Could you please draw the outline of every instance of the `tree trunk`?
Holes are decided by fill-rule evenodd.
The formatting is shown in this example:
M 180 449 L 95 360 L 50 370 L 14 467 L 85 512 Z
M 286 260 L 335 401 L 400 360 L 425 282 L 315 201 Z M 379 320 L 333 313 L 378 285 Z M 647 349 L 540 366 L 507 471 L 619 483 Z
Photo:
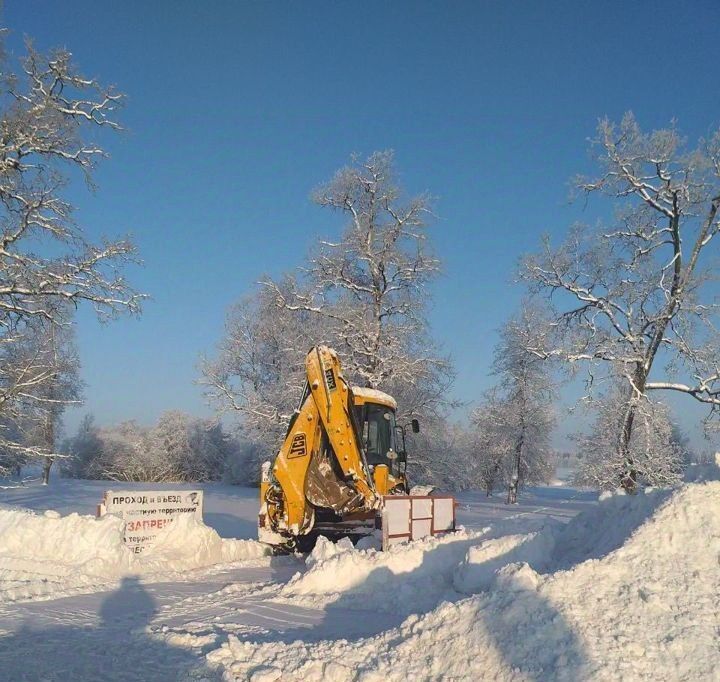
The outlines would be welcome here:
M 518 479 L 516 474 L 513 474 L 511 481 L 508 488 L 508 494 L 506 502 L 508 504 L 517 504 Z
M 46 457 L 43 462 L 42 483 L 44 485 L 48 485 L 49 481 L 51 468 L 54 462 L 54 458 Z
M 51 406 L 45 417 L 45 425 L 44 434 L 45 446 L 49 452 L 55 452 L 55 409 Z M 49 481 L 51 468 L 54 462 L 54 457 L 45 457 L 43 463 L 42 485 L 48 485 Z M 54 398 L 55 391 L 51 390 L 51 397 Z
M 623 471 L 621 475 L 620 485 L 629 495 L 637 492 L 638 471 L 630 450 L 630 445 L 638 402 L 644 394 L 647 375 L 642 367 L 638 367 L 633 378 L 634 386 L 630 388 L 630 393 L 628 399 L 628 406 L 620 428 L 620 436 L 618 442 L 618 454 L 623 463 Z
M 521 419 L 521 430 L 516 445 L 514 464 L 510 483 L 508 489 L 507 504 L 517 504 L 518 491 L 520 483 L 520 479 L 522 455 L 522 449 L 524 444 L 525 428 L 524 420 Z

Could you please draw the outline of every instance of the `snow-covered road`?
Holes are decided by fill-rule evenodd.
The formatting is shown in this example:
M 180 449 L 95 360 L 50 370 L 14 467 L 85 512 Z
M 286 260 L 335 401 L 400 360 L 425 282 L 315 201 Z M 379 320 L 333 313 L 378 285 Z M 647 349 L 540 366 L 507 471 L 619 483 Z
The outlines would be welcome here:
M 95 680 L 100 678 L 133 680 L 214 679 L 215 672 L 206 666 L 203 654 L 220 646 L 229 635 L 254 641 L 316 641 L 370 637 L 399 625 L 407 613 L 363 609 L 361 603 L 350 606 L 329 604 L 307 605 L 294 603 L 280 594 L 291 576 L 307 569 L 303 560 L 296 557 L 266 557 L 237 564 L 187 572 L 168 581 L 159 576 L 125 576 L 118 585 L 96 584 L 68 590 L 70 597 L 0 603 L 0 659 L 3 663 L 3 680 Z M 519 506 L 509 507 L 498 498 L 488 499 L 477 493 L 462 494 L 459 521 L 472 529 L 510 523 L 519 532 L 549 517 L 566 520 L 593 503 L 593 496 L 564 488 L 549 488 L 530 492 Z M 58 480 L 49 487 L 35 486 L 1 491 L 0 506 L 33 510 L 91 514 L 107 483 Z M 230 486 L 206 485 L 205 520 L 224 537 L 252 537 L 256 511 L 256 490 Z
M 369 634 L 374 627 L 383 627 L 382 621 L 368 628 L 367 613 L 360 613 L 354 623 L 366 625 L 354 628 L 337 615 L 330 619 L 324 610 L 277 603 L 262 592 L 264 587 L 286 581 L 298 569 L 297 560 L 290 558 L 267 560 L 267 565 L 202 572 L 189 576 L 186 582 L 147 582 L 135 577 L 124 577 L 118 589 L 88 593 L 46 601 L 36 601 L 8 604 L 0 607 L 0 656 L 3 680 L 51 680 L 56 681 L 111 679 L 136 680 L 180 680 L 192 671 L 194 675 L 214 680 L 214 674 L 204 668 L 202 657 L 204 652 L 219 645 L 219 639 L 229 633 L 256 637 L 283 638 L 298 630 L 313 631 L 314 636 L 327 637 L 339 632 Z
M 122 524 L 114 516 L 96 520 L 72 512 L 91 513 L 105 486 L 96 482 L 59 481 L 51 486 L 0 491 L 0 680 L 91 681 L 100 680 L 297 680 L 321 682 L 494 679 L 504 682 L 558 680 L 705 680 L 720 664 L 720 575 L 720 485 L 716 468 L 708 480 L 631 497 L 611 495 L 598 504 L 596 495 L 559 486 L 529 490 L 517 507 L 472 491 L 459 496 L 458 520 L 468 529 L 447 537 L 398 546 L 381 553 L 322 542 L 311 557 L 270 557 L 256 542 L 222 539 L 207 526 L 174 524 L 157 547 L 130 561 L 122 542 Z M 205 520 L 225 537 L 251 537 L 256 510 L 256 490 L 205 485 Z

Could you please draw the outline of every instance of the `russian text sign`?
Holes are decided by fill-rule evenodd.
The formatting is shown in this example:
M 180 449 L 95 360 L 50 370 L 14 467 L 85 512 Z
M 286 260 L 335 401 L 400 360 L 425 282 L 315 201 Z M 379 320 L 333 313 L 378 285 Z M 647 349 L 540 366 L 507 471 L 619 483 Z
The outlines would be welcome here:
M 140 553 L 153 542 L 159 532 L 172 522 L 178 515 L 192 514 L 202 522 L 203 491 L 199 490 L 190 491 L 152 490 L 135 491 L 106 491 L 102 502 L 98 507 L 98 515 L 111 514 L 117 515 L 125 521 L 125 543 L 135 553 Z

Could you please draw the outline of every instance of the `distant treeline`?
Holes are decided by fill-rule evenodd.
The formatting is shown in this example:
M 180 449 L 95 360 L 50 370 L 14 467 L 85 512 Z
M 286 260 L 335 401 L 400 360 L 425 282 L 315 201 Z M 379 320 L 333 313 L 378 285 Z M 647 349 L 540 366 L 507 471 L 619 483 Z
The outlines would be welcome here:
M 143 482 L 198 482 L 220 480 L 238 483 L 251 483 L 253 472 L 246 471 L 246 456 L 240 440 L 224 430 L 222 424 L 216 420 L 197 418 L 177 411 L 163 413 L 154 427 L 145 427 L 131 421 L 105 427 L 98 427 L 91 416 L 87 416 L 81 423 L 76 433 L 63 443 L 61 469 L 64 476 L 77 478 Z

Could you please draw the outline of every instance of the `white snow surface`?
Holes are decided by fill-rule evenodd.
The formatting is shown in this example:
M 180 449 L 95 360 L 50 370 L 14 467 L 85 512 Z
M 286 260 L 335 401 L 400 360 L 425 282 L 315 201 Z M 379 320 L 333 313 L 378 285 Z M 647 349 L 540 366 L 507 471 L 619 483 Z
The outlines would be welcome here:
M 440 603 L 422 615 L 409 615 L 401 624 L 374 637 L 357 640 L 270 642 L 243 641 L 233 636 L 207 658 L 227 671 L 227 679 L 372 681 L 417 679 L 428 680 L 492 679 L 497 680 L 713 680 L 720 666 L 720 569 L 720 481 L 683 486 L 671 494 L 659 491 L 639 496 L 611 496 L 563 528 L 553 523 L 529 534 L 483 540 L 484 532 L 464 533 L 440 541 L 427 540 L 380 554 L 373 551 L 343 552 L 316 563 L 303 575 L 296 576 L 281 590 L 285 598 L 321 595 L 374 610 L 424 611 L 432 599 Z M 460 591 L 478 593 L 463 599 L 449 592 L 449 578 Z
M 352 389 L 353 394 L 374 402 L 391 405 L 393 409 L 397 410 L 397 402 L 393 397 L 386 393 L 377 389 L 366 387 L 353 386 Z
M 394 547 L 383 553 L 365 543 L 365 550 L 322 539 L 308 557 L 266 557 L 254 541 L 222 537 L 229 530 L 250 528 L 256 509 L 256 491 L 205 485 L 206 521 L 221 533 L 190 519 L 171 528 L 152 552 L 136 557 L 123 553 L 118 522 L 73 514 L 72 489 L 79 501 L 93 484 L 59 481 L 57 490 L 0 493 L 0 501 L 37 510 L 0 509 L 0 599 L 33 598 L 0 604 L 0 659 L 8 679 L 81 680 L 99 679 L 376 681 L 385 680 L 715 680 L 720 666 L 720 488 L 718 468 L 706 468 L 680 487 L 632 495 L 587 493 L 562 486 L 532 489 L 514 507 L 474 492 L 460 494 L 458 517 L 466 527 L 454 534 Z M 23 571 L 30 585 L 34 574 L 50 576 L 45 591 L 11 582 Z M 62 513 L 44 514 L 44 502 L 53 502 Z M 6 573 L 2 562 L 9 556 L 17 563 Z M 72 596 L 47 601 L 54 591 Z M 103 582 L 112 573 L 114 584 Z
M 258 558 L 269 554 L 268 549 L 256 541 L 221 538 L 216 531 L 189 515 L 177 519 L 159 534 L 155 544 L 141 554 L 132 554 L 123 543 L 124 524 L 120 518 L 109 514 L 100 518 L 72 513 L 64 517 L 52 510 L 41 514 L 22 510 L 0 509 L 0 602 L 31 597 L 65 595 L 79 588 L 114 582 L 127 575 L 148 575 L 191 570 L 219 564 Z

